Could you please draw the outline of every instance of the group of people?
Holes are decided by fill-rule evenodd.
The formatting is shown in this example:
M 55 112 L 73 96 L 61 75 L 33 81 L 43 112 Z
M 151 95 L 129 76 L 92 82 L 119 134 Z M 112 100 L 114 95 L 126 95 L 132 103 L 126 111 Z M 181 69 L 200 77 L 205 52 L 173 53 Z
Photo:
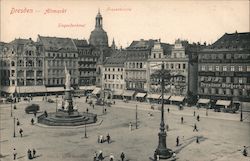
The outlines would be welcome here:
M 94 158 L 93 161 L 100 161 L 104 160 L 103 152 L 100 150 L 99 153 L 95 152 L 94 154 Z M 120 157 L 121 161 L 124 161 L 125 159 L 125 155 L 123 151 L 120 155 Z M 109 156 L 109 161 L 114 161 L 115 159 L 114 155 L 111 153 Z
M 29 148 L 27 152 L 27 157 L 29 160 L 35 158 L 36 156 L 36 150 L 33 148 L 32 152 Z M 13 150 L 13 160 L 16 160 L 17 158 L 17 152 L 15 148 Z
M 109 136 L 109 132 L 106 137 L 106 140 L 104 139 L 103 135 L 98 135 L 98 139 L 97 142 L 100 143 L 105 143 L 103 142 L 107 141 L 108 145 L 110 143 L 111 139 L 110 134 Z

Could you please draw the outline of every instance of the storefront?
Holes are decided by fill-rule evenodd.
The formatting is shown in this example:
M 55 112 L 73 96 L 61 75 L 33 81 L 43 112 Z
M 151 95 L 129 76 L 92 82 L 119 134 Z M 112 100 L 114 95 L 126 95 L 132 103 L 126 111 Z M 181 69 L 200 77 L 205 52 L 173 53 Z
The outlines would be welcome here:
M 146 93 L 137 93 L 136 96 L 136 100 L 142 102 L 144 102 L 146 99 Z
M 123 99 L 128 100 L 132 100 L 134 96 L 135 92 L 136 91 L 130 90 L 125 90 L 123 94 Z
M 183 102 L 185 98 L 184 96 L 171 96 L 169 100 L 171 104 L 175 104 L 178 105 L 183 104 Z

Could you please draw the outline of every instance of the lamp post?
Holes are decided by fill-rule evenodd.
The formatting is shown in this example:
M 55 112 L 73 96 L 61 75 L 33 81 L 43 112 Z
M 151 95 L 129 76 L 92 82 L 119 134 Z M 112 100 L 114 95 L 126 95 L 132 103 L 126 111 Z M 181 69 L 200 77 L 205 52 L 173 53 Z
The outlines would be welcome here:
M 105 101 L 105 92 L 104 90 L 104 94 L 103 97 L 104 95 L 103 100 L 103 110 L 102 111 L 104 115 L 104 111 Z
M 138 118 L 137 105 L 136 106 L 136 113 L 135 117 L 136 121 L 136 130 L 138 127 Z
M 15 122 L 16 118 L 15 117 L 13 118 L 14 124 L 14 128 L 13 137 L 16 137 L 15 132 L 15 127 L 16 123 Z
M 14 115 L 12 113 L 13 113 L 12 100 L 11 99 L 11 117 Z
M 85 128 L 84 134 L 84 138 L 87 138 L 87 134 L 86 123 L 85 124 L 84 130 Z
M 243 115 L 242 106 L 242 102 L 240 105 L 241 107 L 240 120 L 242 123 L 243 119 Z

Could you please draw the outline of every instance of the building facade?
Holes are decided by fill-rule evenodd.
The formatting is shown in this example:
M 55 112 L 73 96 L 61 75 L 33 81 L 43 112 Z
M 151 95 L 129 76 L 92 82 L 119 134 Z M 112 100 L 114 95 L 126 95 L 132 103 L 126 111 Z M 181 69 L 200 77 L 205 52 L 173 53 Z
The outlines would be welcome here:
M 250 100 L 250 41 L 250 33 L 237 33 L 225 34 L 213 44 L 204 49 L 200 51 L 198 58 L 198 93 L 200 98 L 205 98 L 209 99 L 213 101 L 220 100 L 241 101 L 245 101 Z

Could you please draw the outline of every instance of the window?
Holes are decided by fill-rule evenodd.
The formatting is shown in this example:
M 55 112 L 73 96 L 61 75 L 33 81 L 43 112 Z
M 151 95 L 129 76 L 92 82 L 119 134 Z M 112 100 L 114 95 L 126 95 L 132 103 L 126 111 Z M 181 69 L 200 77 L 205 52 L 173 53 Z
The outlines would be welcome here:
M 243 67 L 241 66 L 239 66 L 239 71 L 242 71 L 243 69 Z
M 233 66 L 231 66 L 231 71 L 235 71 L 235 67 Z
M 216 66 L 216 71 L 219 71 L 220 69 L 220 67 L 218 66 Z
M 123 75 L 121 75 L 121 79 L 123 79 Z
M 209 66 L 209 71 L 212 71 L 213 69 L 213 67 L 211 66 Z
M 201 70 L 203 71 L 207 70 L 205 68 L 205 66 L 201 66 Z
M 171 69 L 174 69 L 174 64 L 171 64 Z
M 243 83 L 243 79 L 241 78 L 238 79 L 238 80 L 241 85 Z
M 13 60 L 11 63 L 11 66 L 15 66 L 15 62 Z
M 227 66 L 223 66 L 223 71 L 227 71 Z
M 247 66 L 247 71 L 250 71 L 250 66 Z
M 186 64 L 183 64 L 183 69 L 186 69 Z

